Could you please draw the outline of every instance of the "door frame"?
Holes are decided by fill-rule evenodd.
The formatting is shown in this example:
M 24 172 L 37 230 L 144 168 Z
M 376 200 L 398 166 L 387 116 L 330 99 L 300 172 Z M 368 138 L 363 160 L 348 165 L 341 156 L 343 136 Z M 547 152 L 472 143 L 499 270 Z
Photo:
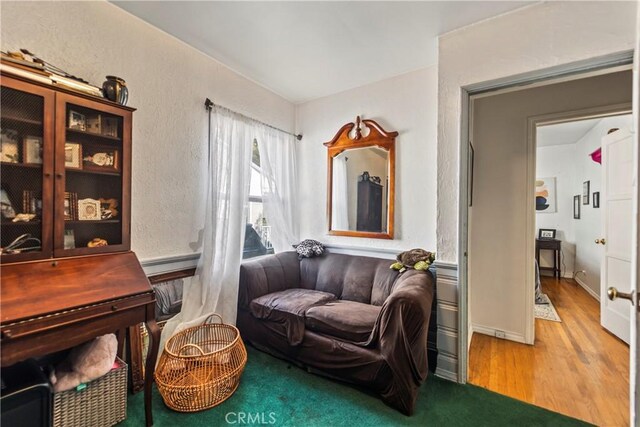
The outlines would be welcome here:
M 502 93 L 551 84 L 615 72 L 632 68 L 634 54 L 633 50 L 620 52 L 576 62 L 461 87 L 461 108 L 459 150 L 458 221 L 458 284 L 459 288 L 458 303 L 458 383 L 466 383 L 468 371 L 468 352 L 471 340 L 471 327 L 469 320 L 468 254 L 468 226 L 469 212 L 468 199 L 469 177 L 469 147 L 473 114 L 471 97 L 496 95 Z M 527 219 L 531 242 L 525 250 L 533 252 L 533 242 L 535 230 L 535 216 L 532 210 L 530 215 L 533 220 Z M 531 305 L 531 313 L 526 314 L 533 326 L 533 305 Z M 529 336 L 525 336 L 526 341 L 533 343 L 533 327 Z M 535 175 L 535 171 L 528 167 L 527 176 Z M 535 152 L 534 157 L 529 159 L 528 164 L 535 166 Z M 533 263 L 531 269 L 531 283 L 533 283 Z M 531 192 L 531 202 L 533 207 L 533 192 Z M 535 176 L 531 182 L 535 183 Z
M 533 116 L 528 118 L 527 129 L 527 181 L 528 185 L 527 204 L 533 207 L 535 203 L 535 188 L 537 153 L 537 134 L 536 130 L 538 126 L 557 124 L 575 121 L 632 114 L 632 102 L 628 103 L 616 104 L 585 109 Z M 535 321 L 534 317 L 535 295 L 535 270 L 532 263 L 530 269 L 527 273 L 525 284 L 525 295 L 531 303 L 526 305 L 525 317 L 527 324 L 525 336 L 532 339 L 526 343 L 533 345 L 535 338 Z M 526 224 L 527 228 L 526 247 L 527 256 L 532 259 L 536 227 L 535 209 L 531 208 L 527 212 Z

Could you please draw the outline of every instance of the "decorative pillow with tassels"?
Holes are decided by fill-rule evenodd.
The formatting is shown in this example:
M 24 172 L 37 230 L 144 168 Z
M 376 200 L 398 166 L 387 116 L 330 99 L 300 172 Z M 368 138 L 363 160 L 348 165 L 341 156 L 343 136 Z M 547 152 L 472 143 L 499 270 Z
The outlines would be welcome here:
M 301 260 L 304 258 L 309 258 L 322 255 L 324 252 L 324 248 L 323 244 L 318 241 L 310 239 L 306 239 L 298 244 L 293 245 L 298 255 L 298 259 Z

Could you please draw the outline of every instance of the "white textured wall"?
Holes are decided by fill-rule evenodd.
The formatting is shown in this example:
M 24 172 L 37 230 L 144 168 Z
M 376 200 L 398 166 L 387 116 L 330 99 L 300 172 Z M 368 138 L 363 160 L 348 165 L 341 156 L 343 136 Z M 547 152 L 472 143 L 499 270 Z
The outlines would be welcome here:
M 298 151 L 300 178 L 300 210 L 301 238 L 313 238 L 326 243 L 364 247 L 404 250 L 416 247 L 434 250 L 436 242 L 436 99 L 437 71 L 435 67 L 431 67 L 299 105 L 297 109 L 296 129 L 304 135 Z M 326 198 L 327 150 L 323 143 L 331 140 L 342 125 L 355 121 L 356 115 L 375 120 L 386 130 L 399 132 L 396 142 L 395 240 L 367 239 L 327 235 Z
M 97 85 L 101 85 L 105 75 L 111 74 L 124 77 L 130 90 L 129 105 L 137 108 L 133 123 L 132 248 L 143 259 L 192 253 L 195 249 L 189 244 L 197 239 L 197 232 L 202 222 L 198 204 L 205 180 L 207 131 L 207 117 L 203 104 L 206 96 L 216 102 L 286 129 L 294 129 L 295 112 L 291 103 L 237 74 L 218 62 L 112 5 L 104 2 L 1 2 L 1 47 L 3 51 L 27 48 L 48 61 Z
M 625 128 L 630 129 L 632 121 L 631 115 L 604 118 L 598 123 L 576 143 L 576 171 L 574 188 L 575 194 L 582 194 L 582 185 L 584 181 L 590 181 L 590 205 L 581 205 L 581 218 L 574 221 L 576 245 L 576 271 L 584 270 L 587 274 L 576 277 L 596 294 L 600 296 L 600 276 L 601 264 L 604 254 L 603 247 L 594 243 L 595 239 L 602 237 L 602 215 L 604 206 L 601 199 L 601 208 L 595 210 L 592 205 L 593 199 L 592 195 L 594 191 L 601 191 L 602 171 L 602 166 L 592 161 L 588 155 L 601 146 L 601 140 L 611 128 Z
M 573 195 L 578 194 L 575 185 L 575 172 L 577 160 L 575 143 L 560 145 L 538 147 L 536 155 L 536 178 L 543 178 L 556 177 L 556 213 L 550 213 L 536 212 L 536 238 L 539 228 L 557 229 L 556 238 L 562 241 L 562 254 L 564 265 L 561 265 L 564 277 L 573 277 L 576 248 L 575 243 L 573 211 Z M 553 251 L 543 250 L 540 255 L 541 266 L 553 266 Z M 551 274 L 550 270 L 542 274 Z
M 604 2 L 545 2 L 469 26 L 442 36 L 439 41 L 438 86 L 438 184 L 437 247 L 439 259 L 457 263 L 458 178 L 461 101 L 460 88 L 469 85 L 630 49 L 634 49 L 636 2 Z

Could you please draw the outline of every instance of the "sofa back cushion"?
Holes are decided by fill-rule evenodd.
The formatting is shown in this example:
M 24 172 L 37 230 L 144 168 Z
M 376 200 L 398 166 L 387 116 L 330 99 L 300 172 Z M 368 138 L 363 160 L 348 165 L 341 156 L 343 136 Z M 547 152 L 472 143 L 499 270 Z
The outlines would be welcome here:
M 300 276 L 300 264 L 296 253 L 290 251 L 256 258 L 243 261 L 240 268 L 239 299 L 239 306 L 244 309 L 248 309 L 250 303 L 254 298 L 271 293 L 293 288 L 299 288 Z
M 339 299 L 381 306 L 388 296 L 398 275 L 396 271 L 389 268 L 393 261 L 384 259 L 340 254 L 325 253 L 322 257 L 303 259 L 300 263 L 301 288 L 313 289 L 334 294 Z

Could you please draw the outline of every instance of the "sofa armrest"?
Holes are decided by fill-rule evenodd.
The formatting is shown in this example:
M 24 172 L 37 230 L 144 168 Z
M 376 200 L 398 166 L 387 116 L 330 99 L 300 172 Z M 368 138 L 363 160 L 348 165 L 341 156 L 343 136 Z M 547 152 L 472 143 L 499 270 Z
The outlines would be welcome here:
M 248 310 L 250 302 L 256 298 L 271 293 L 288 289 L 299 287 L 300 277 L 300 263 L 295 252 L 291 251 L 277 254 L 264 256 L 248 260 L 243 262 L 240 267 L 239 294 L 238 305 L 239 309 Z
M 370 344 L 377 347 L 393 373 L 393 383 L 386 392 L 381 393 L 404 413 L 409 414 L 413 412 L 418 387 L 426 378 L 428 372 L 427 345 L 429 325 L 432 304 L 435 292 L 435 281 L 433 275 L 429 272 L 409 270 L 398 278 L 391 293 L 382 306 L 381 312 L 372 335 Z

